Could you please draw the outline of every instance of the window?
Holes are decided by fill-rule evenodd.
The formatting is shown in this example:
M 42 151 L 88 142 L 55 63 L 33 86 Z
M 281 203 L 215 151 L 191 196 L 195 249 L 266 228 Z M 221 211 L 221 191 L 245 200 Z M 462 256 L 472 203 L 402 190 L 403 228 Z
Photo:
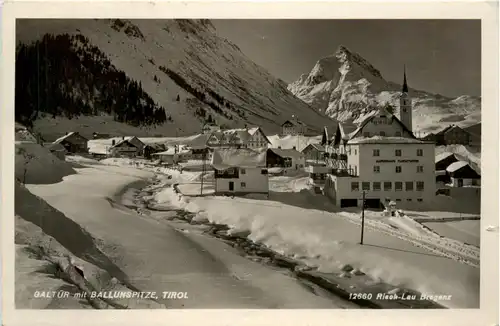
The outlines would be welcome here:
M 363 137 L 370 137 L 370 133 L 368 132 L 364 132 L 363 135 Z
M 402 191 L 403 189 L 403 183 L 401 182 L 395 182 L 395 190 L 398 191 Z
M 417 166 L 417 173 L 423 173 L 423 166 Z
M 406 191 L 413 191 L 413 182 L 409 181 L 411 182 L 407 182 L 405 183 L 406 189 Z
M 362 190 L 369 191 L 370 189 L 370 182 L 362 182 Z
M 241 174 L 246 174 L 246 170 L 243 168 L 240 169 Z
M 401 173 L 402 171 L 402 167 L 400 166 L 396 166 L 395 172 L 397 173 Z
M 478 183 L 476 179 L 472 179 L 471 183 L 472 181 L 472 185 L 477 186 L 478 184 Z
M 359 182 L 351 182 L 351 191 L 359 191 Z
M 424 182 L 420 181 L 417 181 L 416 188 L 417 191 L 423 191 L 424 189 Z
M 373 156 L 380 156 L 380 152 L 379 149 L 374 149 L 373 152 Z
M 423 150 L 421 149 L 417 149 L 417 156 L 423 156 Z
M 386 133 L 384 131 L 380 131 L 380 136 L 386 136 Z
M 422 198 L 418 198 L 417 200 L 418 202 L 422 202 L 424 200 Z
M 401 137 L 402 135 L 400 131 L 397 131 L 395 134 L 396 137 Z
M 373 172 L 376 173 L 380 173 L 380 166 L 374 166 L 373 168 Z
M 388 191 L 392 190 L 392 183 L 390 182 L 384 182 L 384 191 Z
M 396 202 L 401 202 L 401 199 L 396 199 Z
M 357 155 L 357 149 L 354 150 L 354 155 Z
M 407 202 L 412 202 L 412 200 L 413 199 L 409 198 L 408 197 Z
M 262 169 L 261 172 L 262 176 L 263 175 L 269 174 L 268 173 L 267 169 Z
M 241 188 L 246 188 L 246 183 L 245 182 L 241 182 Z
M 396 149 L 395 152 L 395 156 L 401 156 L 401 150 L 400 149 Z
M 373 191 L 380 191 L 381 189 L 381 183 L 379 182 L 373 182 Z

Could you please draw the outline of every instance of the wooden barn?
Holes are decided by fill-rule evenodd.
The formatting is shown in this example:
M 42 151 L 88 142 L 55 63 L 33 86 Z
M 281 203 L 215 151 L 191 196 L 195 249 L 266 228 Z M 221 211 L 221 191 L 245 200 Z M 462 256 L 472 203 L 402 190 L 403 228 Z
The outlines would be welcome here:
M 72 153 L 88 153 L 88 139 L 82 136 L 77 132 L 70 132 L 65 135 L 57 139 L 53 144 L 61 144 L 65 148 L 67 152 Z

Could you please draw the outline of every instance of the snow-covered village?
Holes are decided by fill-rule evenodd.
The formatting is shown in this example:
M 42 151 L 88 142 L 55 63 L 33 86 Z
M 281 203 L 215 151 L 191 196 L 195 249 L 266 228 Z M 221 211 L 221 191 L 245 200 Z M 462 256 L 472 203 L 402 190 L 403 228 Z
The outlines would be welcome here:
M 199 308 L 419 309 L 424 308 L 479 308 L 480 298 L 481 147 L 481 98 L 477 94 L 450 96 L 432 93 L 434 84 L 391 51 L 382 59 L 392 70 L 390 79 L 348 45 L 335 44 L 294 81 L 286 82 L 269 71 L 230 36 L 235 32 L 217 20 L 155 20 L 91 19 L 87 20 L 23 20 L 17 22 L 15 144 L 15 304 L 18 309 L 156 309 Z M 50 295 L 62 289 L 78 296 Z M 417 90 L 428 83 L 430 90 Z

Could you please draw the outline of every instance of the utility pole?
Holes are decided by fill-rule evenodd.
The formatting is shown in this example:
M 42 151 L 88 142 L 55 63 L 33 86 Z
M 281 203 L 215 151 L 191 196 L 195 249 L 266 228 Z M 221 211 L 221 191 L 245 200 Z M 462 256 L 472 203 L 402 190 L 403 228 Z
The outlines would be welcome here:
M 364 229 L 364 225 L 365 213 L 364 215 L 365 209 L 365 192 L 363 189 L 362 198 L 362 213 L 361 220 L 362 218 L 361 229 L 361 235 L 360 244 L 363 245 Z
M 205 166 L 206 156 L 205 149 L 203 149 L 202 158 L 203 162 L 202 167 L 201 180 L 200 191 L 200 195 L 204 194 L 203 193 L 203 185 L 205 170 Z
M 203 160 L 202 167 L 201 179 L 200 190 L 200 195 L 203 195 L 203 184 L 205 172 L 205 166 L 206 156 L 207 146 L 205 146 L 202 151 L 202 162 Z M 204 128 L 207 123 L 208 122 L 204 122 L 202 125 L 201 131 L 202 135 L 203 133 Z

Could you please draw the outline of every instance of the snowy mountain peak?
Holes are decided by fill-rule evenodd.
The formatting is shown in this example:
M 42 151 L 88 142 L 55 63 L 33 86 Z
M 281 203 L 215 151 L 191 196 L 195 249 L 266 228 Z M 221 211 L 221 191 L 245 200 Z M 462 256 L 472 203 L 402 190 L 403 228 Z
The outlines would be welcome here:
M 340 45 L 336 52 L 336 56 L 340 61 L 344 63 L 355 64 L 362 68 L 374 76 L 378 78 L 383 78 L 379 70 L 377 69 L 366 60 L 362 56 L 355 52 L 350 51 L 346 46 Z
M 465 126 L 477 123 L 480 119 L 480 98 L 465 95 L 454 99 L 409 88 L 410 84 L 404 88 L 401 84 L 385 80 L 382 76 L 381 72 L 359 54 L 350 50 L 345 45 L 340 45 L 334 54 L 320 59 L 316 63 L 309 74 L 303 74 L 294 82 L 288 85 L 288 89 L 296 96 L 327 115 L 340 121 L 353 120 L 375 108 L 389 104 L 395 108 L 395 113 L 399 112 L 399 97 L 402 89 L 408 89 L 413 104 L 414 124 L 413 129 L 417 131 L 430 132 L 442 128 L 443 124 L 453 122 Z

